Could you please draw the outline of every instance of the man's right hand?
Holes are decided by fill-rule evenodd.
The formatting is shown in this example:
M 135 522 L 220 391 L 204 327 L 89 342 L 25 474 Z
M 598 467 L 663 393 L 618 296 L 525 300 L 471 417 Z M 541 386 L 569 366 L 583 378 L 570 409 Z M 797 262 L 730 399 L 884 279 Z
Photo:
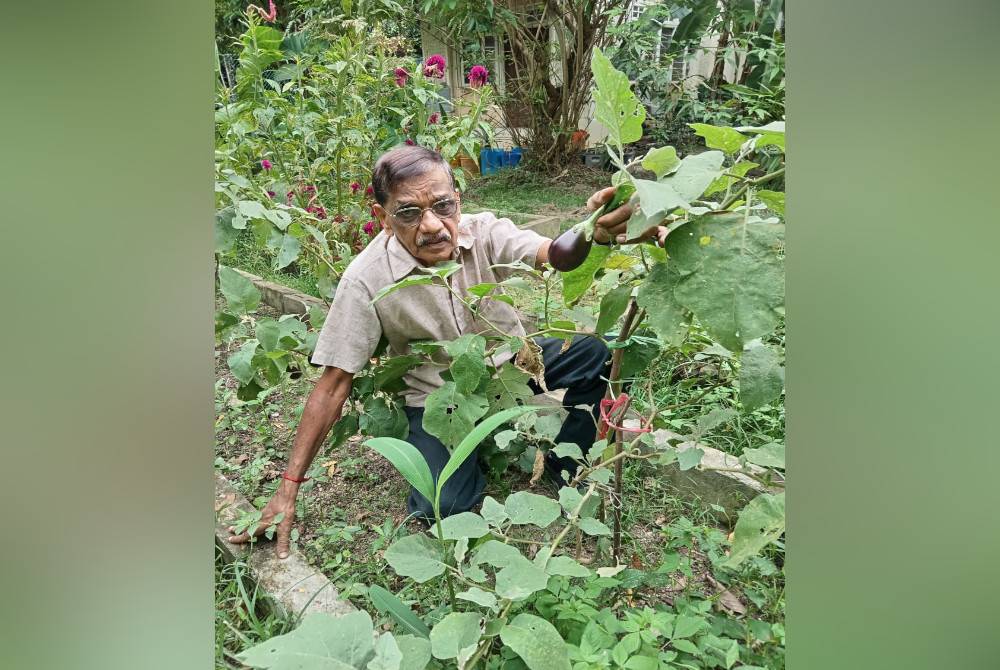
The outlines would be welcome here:
M 263 510 L 261 520 L 255 529 L 237 535 L 233 535 L 228 538 L 229 543 L 238 544 L 249 542 L 251 538 L 260 536 L 274 523 L 274 519 L 280 514 L 284 515 L 277 525 L 277 531 L 276 554 L 279 559 L 287 558 L 289 554 L 290 536 L 295 514 L 295 505 L 299 484 L 283 479 L 278 489 Z M 227 529 L 233 534 L 236 530 L 235 526 L 231 526 Z

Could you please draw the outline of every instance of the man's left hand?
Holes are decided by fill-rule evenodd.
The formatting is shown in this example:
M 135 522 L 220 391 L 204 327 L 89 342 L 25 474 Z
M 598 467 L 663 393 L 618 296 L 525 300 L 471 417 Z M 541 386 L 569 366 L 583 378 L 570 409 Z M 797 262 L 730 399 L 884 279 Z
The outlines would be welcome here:
M 652 226 L 635 239 L 628 239 L 626 233 L 628 220 L 634 212 L 631 201 L 597 218 L 595 223 L 594 236 L 594 241 L 599 244 L 607 244 L 613 241 L 620 244 L 648 241 L 662 245 L 667 233 L 666 228 L 661 226 Z M 613 198 L 616 187 L 612 186 L 596 192 L 587 200 L 587 211 L 595 211 Z

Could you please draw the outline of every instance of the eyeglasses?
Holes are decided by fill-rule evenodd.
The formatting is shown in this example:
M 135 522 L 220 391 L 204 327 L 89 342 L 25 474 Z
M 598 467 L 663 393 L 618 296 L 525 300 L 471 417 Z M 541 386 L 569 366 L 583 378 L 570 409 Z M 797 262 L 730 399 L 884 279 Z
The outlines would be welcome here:
M 424 212 L 430 210 L 439 218 L 443 219 L 454 215 L 457 210 L 457 202 L 453 199 L 443 199 L 436 202 L 429 207 L 423 208 L 412 206 L 403 207 L 395 211 L 392 215 L 400 225 L 407 227 L 416 226 L 422 220 Z

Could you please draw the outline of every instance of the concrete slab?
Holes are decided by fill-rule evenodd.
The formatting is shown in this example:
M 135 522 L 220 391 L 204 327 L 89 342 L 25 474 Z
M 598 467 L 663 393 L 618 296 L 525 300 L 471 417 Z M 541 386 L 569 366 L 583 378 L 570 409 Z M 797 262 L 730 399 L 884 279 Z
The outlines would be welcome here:
M 273 543 L 267 541 L 254 545 L 235 545 L 226 541 L 230 534 L 228 529 L 243 512 L 253 512 L 255 508 L 220 474 L 216 472 L 215 500 L 216 518 L 215 543 L 221 550 L 224 560 L 230 562 L 238 558 L 246 561 L 252 576 L 263 592 L 271 605 L 283 614 L 295 616 L 305 613 L 323 612 L 335 615 L 345 614 L 356 609 L 353 605 L 339 598 L 339 592 L 325 575 L 308 565 L 300 555 L 293 549 L 288 558 L 281 560 L 275 556 Z
M 236 271 L 251 281 L 261 293 L 261 301 L 284 314 L 296 314 L 303 315 L 308 313 L 310 307 L 315 306 L 326 312 L 329 308 L 327 303 L 317 298 L 295 291 L 290 288 L 264 279 L 251 273 L 237 269 Z

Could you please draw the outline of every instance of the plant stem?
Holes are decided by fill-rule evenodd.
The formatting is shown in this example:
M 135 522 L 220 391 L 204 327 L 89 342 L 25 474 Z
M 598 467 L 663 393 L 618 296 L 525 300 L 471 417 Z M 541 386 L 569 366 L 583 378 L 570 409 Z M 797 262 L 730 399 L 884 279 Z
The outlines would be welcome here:
M 749 186 L 755 186 L 769 181 L 785 173 L 785 168 L 781 168 L 773 172 L 752 180 L 748 180 L 734 193 L 721 204 L 717 211 L 726 210 L 742 196 L 747 190 Z
M 443 529 L 441 521 L 440 507 L 436 499 L 434 508 L 435 518 L 435 522 L 437 529 L 438 538 L 443 551 L 445 545 L 445 539 L 443 535 Z M 457 603 L 451 572 L 446 570 L 445 575 L 452 611 L 456 610 Z
M 612 499 L 612 509 L 614 518 L 613 537 L 613 554 L 617 562 L 620 557 L 621 535 L 621 505 L 622 477 L 621 458 L 615 461 L 614 478 L 614 493 Z M 609 377 L 608 397 L 613 399 L 621 392 L 620 371 L 624 348 L 620 347 L 615 349 L 612 354 L 612 365 Z M 635 299 L 631 298 L 622 328 L 616 339 L 618 343 L 623 343 L 630 337 L 634 321 L 639 310 Z M 615 429 L 615 457 L 619 457 L 622 453 L 622 440 L 621 431 Z

